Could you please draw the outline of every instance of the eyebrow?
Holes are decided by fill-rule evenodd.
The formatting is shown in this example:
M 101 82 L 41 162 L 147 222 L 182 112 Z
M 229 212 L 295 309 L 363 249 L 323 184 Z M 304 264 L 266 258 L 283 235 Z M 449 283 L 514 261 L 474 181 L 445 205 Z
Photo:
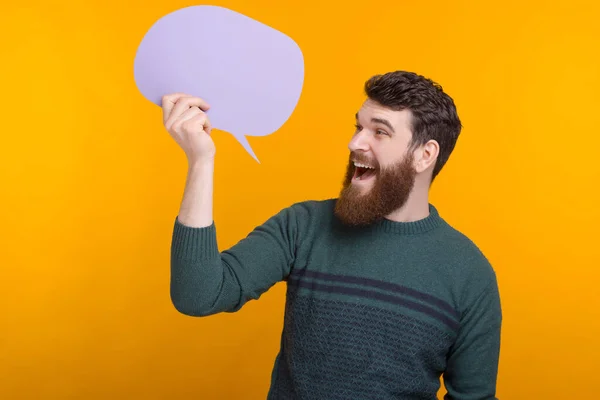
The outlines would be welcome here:
M 375 123 L 379 123 L 384 125 L 388 127 L 394 134 L 395 132 L 395 131 L 393 127 L 389 121 L 385 119 L 379 118 L 371 118 L 371 122 Z M 356 113 L 355 116 L 356 120 L 358 120 L 358 113 Z

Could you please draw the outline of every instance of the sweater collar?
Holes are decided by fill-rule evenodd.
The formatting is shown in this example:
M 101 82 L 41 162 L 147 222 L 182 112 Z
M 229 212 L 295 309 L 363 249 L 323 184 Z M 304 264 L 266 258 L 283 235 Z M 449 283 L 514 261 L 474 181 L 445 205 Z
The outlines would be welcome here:
M 380 231 L 388 233 L 404 235 L 410 235 L 424 233 L 440 226 L 443 222 L 443 220 L 439 214 L 438 210 L 431 204 L 429 204 L 429 215 L 422 219 L 416 221 L 406 222 L 400 222 L 384 219 L 375 223 L 373 227 L 376 231 Z

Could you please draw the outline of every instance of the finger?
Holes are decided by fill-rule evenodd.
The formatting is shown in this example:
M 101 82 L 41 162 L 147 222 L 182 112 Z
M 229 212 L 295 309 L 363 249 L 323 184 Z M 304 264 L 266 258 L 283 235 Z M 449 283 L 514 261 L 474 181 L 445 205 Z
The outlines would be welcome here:
M 167 128 L 175 131 L 178 132 L 180 128 L 181 128 L 183 123 L 199 114 L 203 114 L 203 112 L 197 107 L 191 107 L 182 113 L 180 117 L 173 121 L 171 126 L 170 127 L 167 123 Z
M 178 100 L 183 97 L 190 97 L 189 95 L 179 92 L 168 94 L 162 97 L 161 104 L 163 112 L 163 122 L 167 123 L 166 122 L 171 113 L 173 108 Z
M 210 122 L 205 113 L 200 113 L 192 118 L 185 121 L 182 126 L 186 131 L 191 132 L 198 130 L 202 130 L 208 134 L 210 134 L 211 128 Z
M 191 107 L 197 107 L 206 112 L 210 107 L 206 101 L 198 97 L 185 96 L 179 98 L 176 102 L 167 120 L 172 120 L 179 117 L 183 112 Z
M 204 119 L 203 124 L 204 130 L 208 133 L 206 134 L 210 134 L 212 129 L 212 125 L 210 121 L 210 120 L 206 114 L 204 114 L 205 120 Z

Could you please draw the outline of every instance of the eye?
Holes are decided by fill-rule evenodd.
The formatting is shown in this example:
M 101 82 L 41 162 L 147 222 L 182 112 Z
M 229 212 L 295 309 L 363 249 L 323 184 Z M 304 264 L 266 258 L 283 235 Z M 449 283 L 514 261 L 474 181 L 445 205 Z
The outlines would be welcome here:
M 356 131 L 358 132 L 358 131 L 362 130 L 362 127 L 360 125 L 356 124 L 354 126 Z
M 377 134 L 386 135 L 388 135 L 389 137 L 389 135 L 386 131 L 379 129 L 377 130 Z

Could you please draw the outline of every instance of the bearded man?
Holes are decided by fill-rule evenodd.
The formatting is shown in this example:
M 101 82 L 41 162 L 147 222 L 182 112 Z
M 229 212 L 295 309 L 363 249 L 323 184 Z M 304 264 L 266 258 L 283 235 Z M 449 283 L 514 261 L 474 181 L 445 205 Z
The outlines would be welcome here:
M 434 81 L 411 72 L 397 71 L 371 77 L 365 84 L 366 99 L 356 114 L 356 129 L 349 145 L 349 162 L 339 198 L 320 201 L 303 201 L 286 207 L 229 249 L 218 252 L 212 205 L 215 148 L 206 112 L 209 106 L 200 98 L 178 93 L 163 97 L 164 122 L 168 131 L 187 155 L 189 171 L 180 211 L 174 223 L 171 251 L 171 297 L 176 310 L 189 316 L 207 316 L 222 312 L 235 312 L 280 281 L 287 281 L 287 295 L 280 350 L 274 362 L 268 399 L 435 399 L 443 377 L 447 400 L 495 400 L 502 316 L 496 273 L 482 252 L 469 238 L 449 225 L 429 201 L 430 186 L 450 157 L 462 128 L 453 100 Z

